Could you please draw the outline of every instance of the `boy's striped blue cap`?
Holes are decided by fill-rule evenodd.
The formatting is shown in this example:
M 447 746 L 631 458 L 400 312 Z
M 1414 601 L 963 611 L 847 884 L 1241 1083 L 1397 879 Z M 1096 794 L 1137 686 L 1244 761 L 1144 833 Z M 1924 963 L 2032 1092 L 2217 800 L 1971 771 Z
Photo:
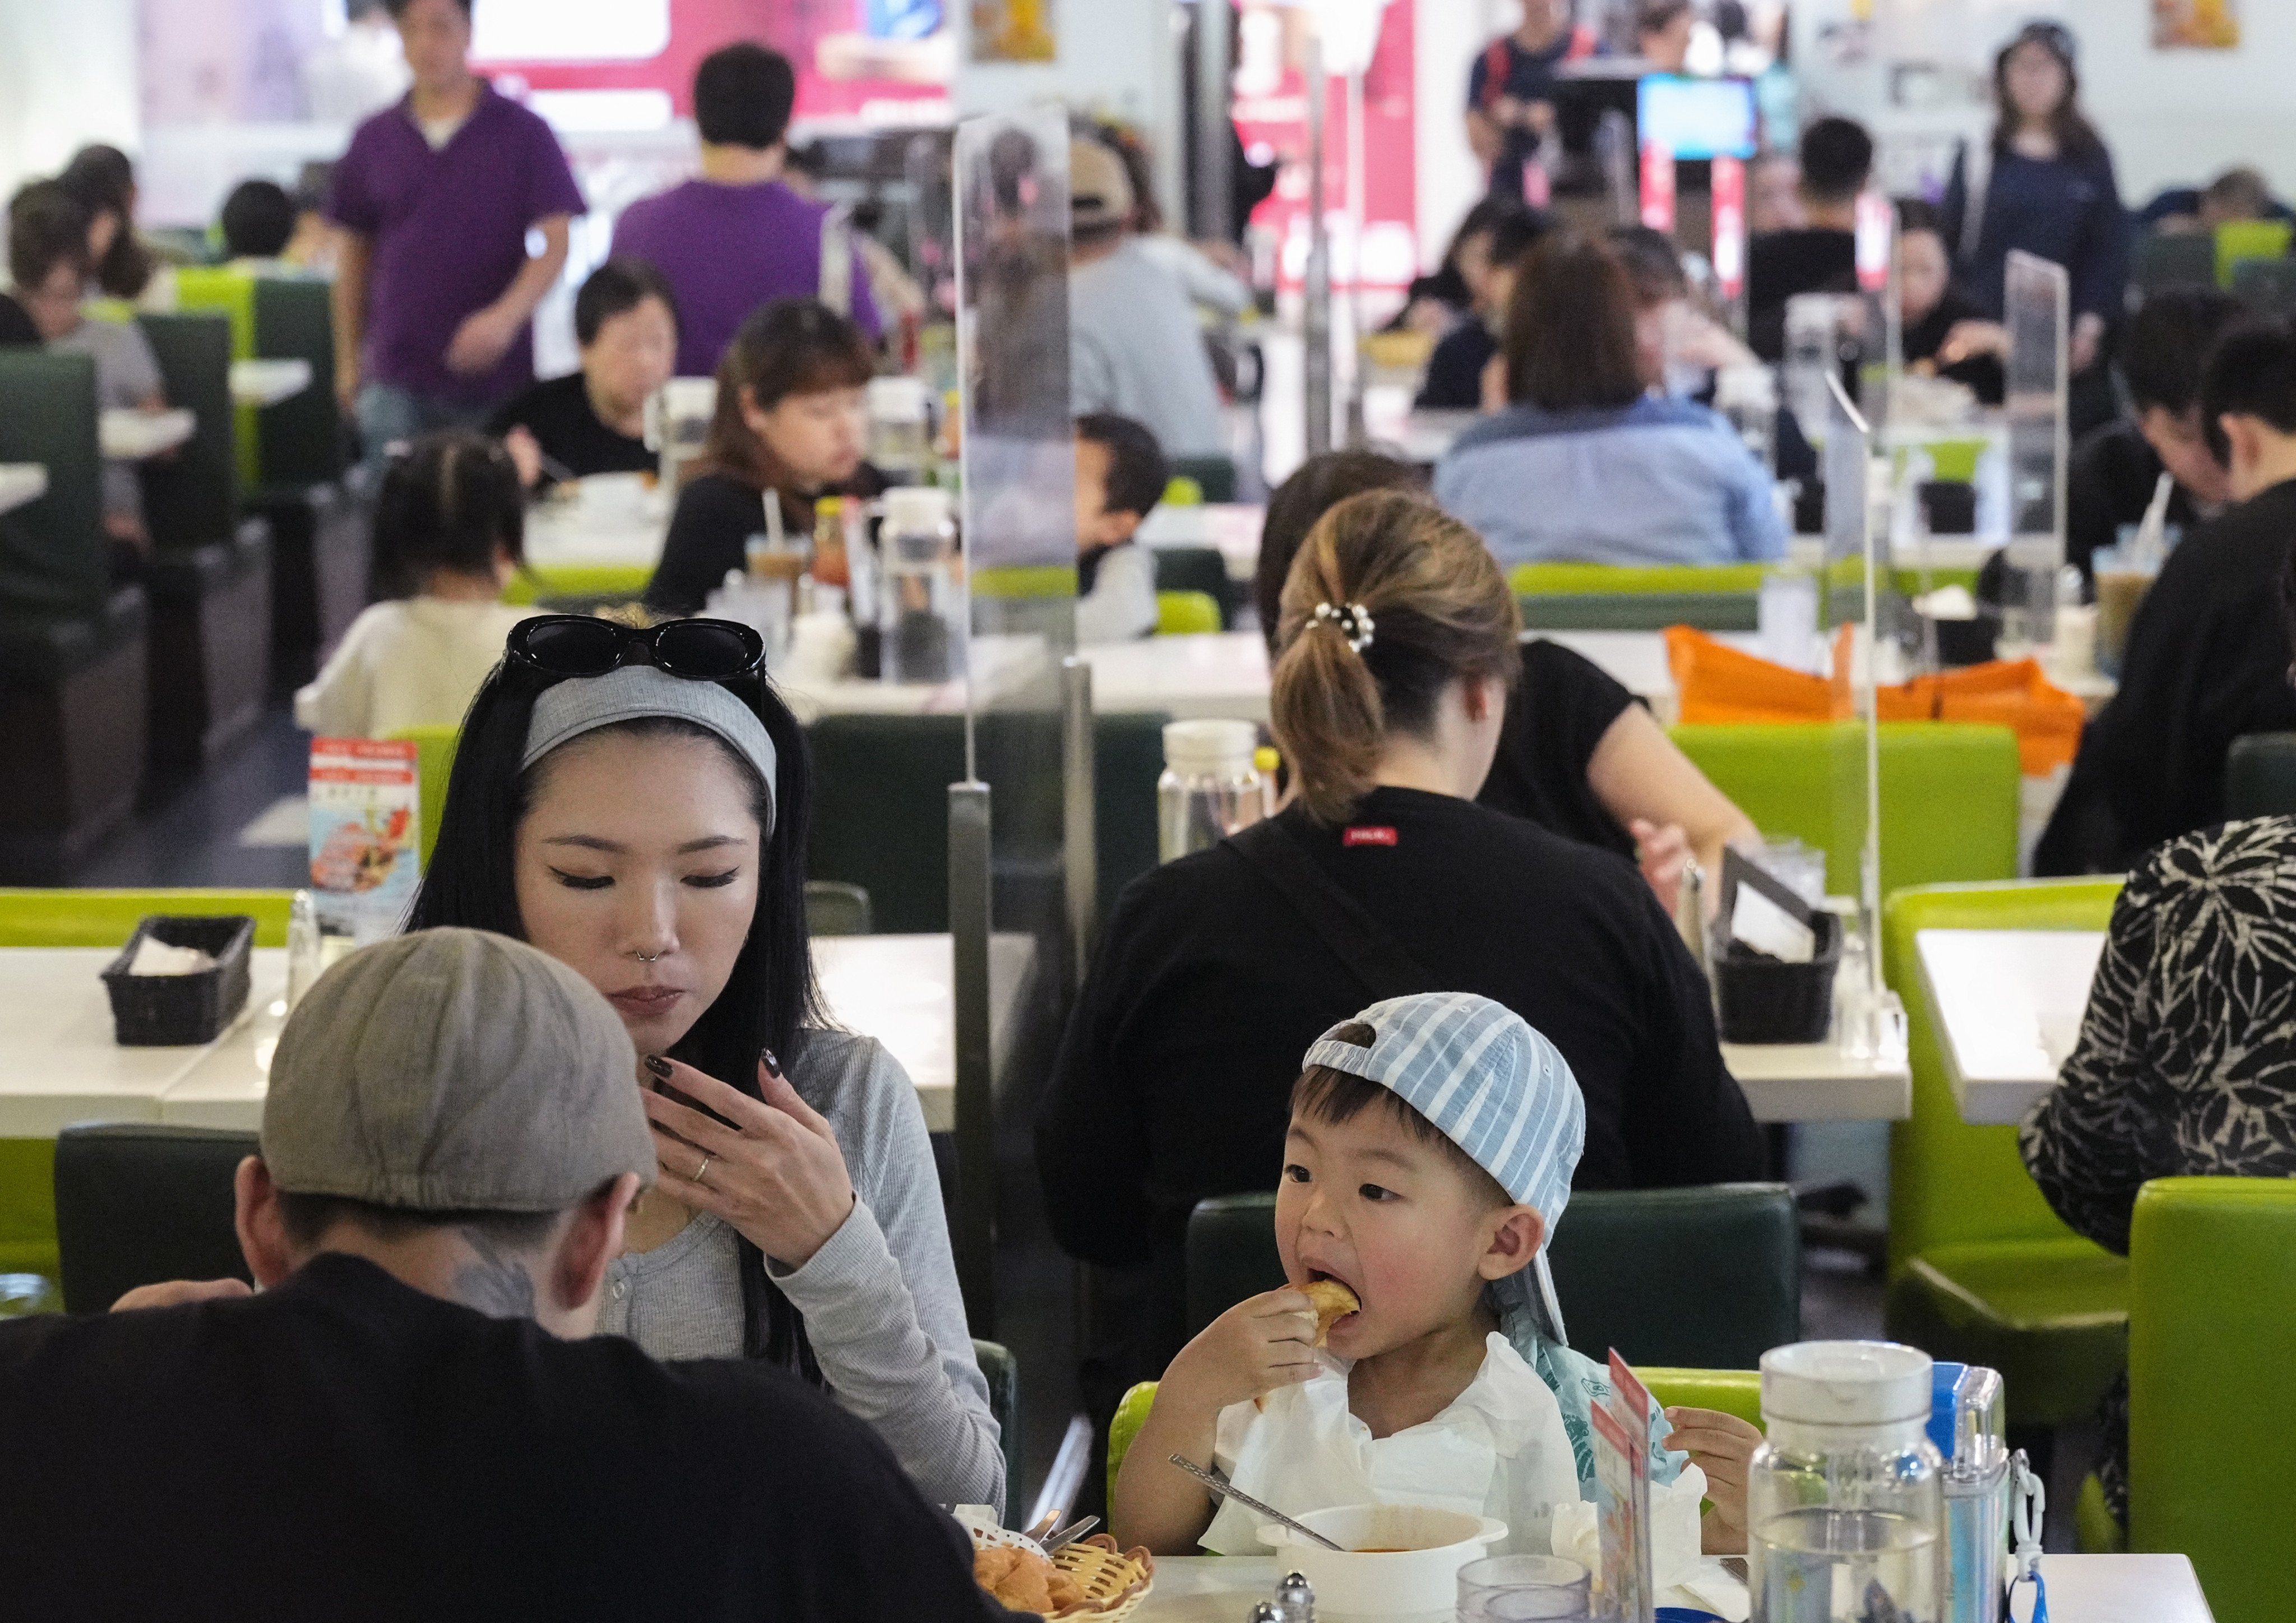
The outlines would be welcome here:
M 1585 1105 L 1574 1075 L 1554 1045 L 1513 1012 L 1491 999 L 1468 993 L 1427 993 L 1382 1001 L 1328 1031 L 1306 1052 L 1303 1067 L 1324 1066 L 1388 1087 L 1491 1175 L 1511 1199 L 1539 1212 L 1547 1237 L 1565 1209 L 1585 1137 Z M 1543 1240 L 1531 1266 L 1496 1286 L 1504 1307 L 1519 1299 L 1554 1342 L 1568 1345 Z M 1368 1049 L 1335 1036 L 1355 1022 L 1369 1026 L 1377 1034 Z

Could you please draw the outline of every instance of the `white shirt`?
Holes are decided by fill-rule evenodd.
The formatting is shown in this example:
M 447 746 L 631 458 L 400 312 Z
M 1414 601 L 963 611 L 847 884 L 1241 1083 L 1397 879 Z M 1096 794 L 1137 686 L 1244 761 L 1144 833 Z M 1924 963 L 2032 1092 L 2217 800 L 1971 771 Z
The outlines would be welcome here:
M 1349 1362 L 1318 1352 L 1319 1375 L 1221 1412 L 1218 1424 L 1214 1458 L 1239 1489 L 1289 1512 L 1371 1503 L 1425 1504 L 1499 1519 L 1509 1531 L 1490 1553 L 1547 1553 L 1554 1509 L 1579 1500 L 1574 1454 L 1554 1395 L 1502 1334 L 1492 1332 L 1481 1367 L 1465 1389 L 1434 1419 L 1378 1439 L 1349 1408 Z M 1256 1514 L 1226 1500 L 1200 1542 L 1214 1553 L 1264 1553 Z
M 1076 635 L 1078 644 L 1092 645 L 1134 640 L 1154 632 L 1159 622 L 1153 557 L 1144 545 L 1126 543 L 1111 548 L 1101 557 L 1091 592 L 1079 596 L 1076 605 Z
M 412 726 L 459 726 L 483 681 L 502 658 L 508 631 L 537 611 L 500 604 L 420 597 L 374 604 L 361 612 L 316 679 L 296 693 L 296 719 L 301 728 L 324 736 L 380 737 Z

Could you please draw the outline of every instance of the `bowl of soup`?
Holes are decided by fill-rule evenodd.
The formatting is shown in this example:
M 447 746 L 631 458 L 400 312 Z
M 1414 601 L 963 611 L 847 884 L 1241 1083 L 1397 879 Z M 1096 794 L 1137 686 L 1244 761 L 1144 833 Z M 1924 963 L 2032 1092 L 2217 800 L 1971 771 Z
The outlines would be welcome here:
M 1297 1520 L 1343 1547 L 1329 1551 L 1276 1524 L 1259 1527 L 1259 1537 L 1275 1551 L 1280 1565 L 1305 1575 L 1316 1594 L 1318 1618 L 1331 1623 L 1452 1618 L 1456 1610 L 1456 1574 L 1462 1566 L 1481 1558 L 1508 1536 L 1505 1521 L 1435 1506 L 1404 1504 L 1357 1504 L 1306 1512 Z

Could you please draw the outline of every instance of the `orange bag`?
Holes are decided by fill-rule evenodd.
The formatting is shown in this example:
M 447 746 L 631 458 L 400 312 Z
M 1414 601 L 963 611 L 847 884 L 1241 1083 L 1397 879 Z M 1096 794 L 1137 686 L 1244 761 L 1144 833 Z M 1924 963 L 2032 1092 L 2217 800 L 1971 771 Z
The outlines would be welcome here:
M 2009 726 L 2018 736 L 2022 770 L 2027 775 L 2044 776 L 2074 758 L 2087 711 L 2080 700 L 2049 683 L 2036 660 L 1997 660 L 1877 690 L 1877 717 L 1882 721 L 1932 720 L 1996 724 Z M 1677 693 L 1678 719 L 1686 724 L 1810 723 L 1854 719 L 1855 709 L 1846 675 L 1837 679 L 1803 674 L 1739 651 L 1691 627 L 1677 625 L 1665 631 L 1669 666 Z M 1850 628 L 1844 627 L 1836 636 L 1833 669 L 1847 673 Z

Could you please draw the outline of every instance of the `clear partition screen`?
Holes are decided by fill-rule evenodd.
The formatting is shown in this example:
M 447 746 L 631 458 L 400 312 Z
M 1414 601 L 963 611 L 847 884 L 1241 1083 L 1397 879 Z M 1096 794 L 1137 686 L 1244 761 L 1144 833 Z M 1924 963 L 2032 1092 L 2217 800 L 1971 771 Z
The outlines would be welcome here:
M 1880 904 L 1878 740 L 1876 717 L 1874 646 L 1880 581 L 1868 488 L 1873 440 L 1867 422 L 1849 398 L 1838 375 L 1830 375 L 1824 447 L 1826 490 L 1825 622 L 1832 640 L 1834 691 L 1837 746 L 1833 755 L 1834 825 L 1830 849 L 1829 879 L 1838 890 L 1845 878 L 1854 886 L 1859 933 L 1869 946 L 1876 941 Z M 1867 994 L 1879 995 L 1878 956 L 1867 952 Z
M 1074 650 L 1077 568 L 1069 355 L 1069 129 L 1064 113 L 1056 108 L 967 120 L 956 132 L 953 182 L 960 422 L 967 783 L 951 790 L 951 923 L 955 940 L 958 1186 L 954 1242 L 975 1332 L 993 1336 L 994 1121 L 1013 1055 L 1037 1047 L 1026 1034 L 1057 1028 L 1071 986 L 1067 818 L 1071 799 L 1090 797 L 1089 727 L 1064 725 L 1063 659 Z
M 2010 468 L 2009 600 L 2005 603 L 2004 641 L 2038 645 L 2053 642 L 2056 574 L 2064 558 L 2068 362 L 2068 278 L 2064 267 L 2021 251 L 2011 251 L 2006 265 L 2004 315 L 2010 339 L 2005 400 Z

